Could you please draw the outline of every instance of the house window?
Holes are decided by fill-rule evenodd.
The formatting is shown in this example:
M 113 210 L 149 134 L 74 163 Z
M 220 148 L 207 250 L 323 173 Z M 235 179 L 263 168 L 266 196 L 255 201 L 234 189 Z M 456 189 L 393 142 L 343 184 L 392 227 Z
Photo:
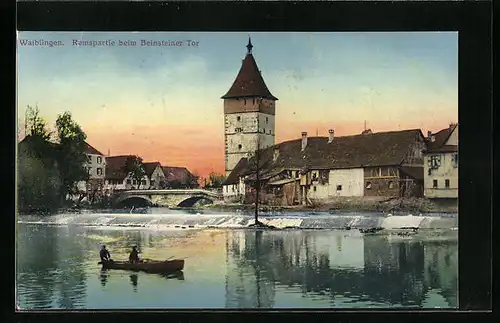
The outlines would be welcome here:
M 131 184 L 131 180 L 129 179 L 128 178 L 126 182 L 129 186 Z
M 433 188 L 438 188 L 438 182 L 435 178 L 435 180 L 433 180 Z
M 389 189 L 393 189 L 394 187 L 394 182 L 393 181 L 389 181 L 388 185 L 389 187 Z
M 132 182 L 133 185 L 137 185 L 137 180 L 134 179 Z
M 103 169 L 101 168 L 97 168 L 97 175 L 103 175 Z
M 317 187 L 315 185 L 313 188 L 314 193 L 315 192 L 317 191 Z
M 241 127 L 237 127 L 236 129 L 235 127 L 235 132 L 242 132 L 243 129 Z
M 458 167 L 458 154 L 455 153 L 453 156 L 453 167 L 456 167 L 454 168 Z
M 92 156 L 91 155 L 87 155 L 87 161 L 88 163 L 92 163 Z
M 97 159 L 97 163 L 100 164 L 102 163 L 102 157 L 98 156 Z
M 141 185 L 146 185 L 146 180 L 142 180 L 141 183 Z
M 342 185 L 337 185 L 337 191 L 341 191 L 342 189 Z
M 263 132 L 265 135 L 265 128 L 263 128 Z
M 237 116 L 237 121 L 241 121 L 241 117 L 239 116 Z
M 266 117 L 266 124 L 268 124 L 268 117 Z
M 439 155 L 432 155 L 434 156 L 430 156 L 428 160 L 428 167 L 431 169 L 436 169 L 440 167 L 441 163 L 441 156 Z
M 271 130 L 269 130 L 269 134 L 271 134 Z
M 450 180 L 449 179 L 445 179 L 445 187 L 448 188 L 450 187 Z
M 150 183 L 151 186 L 154 186 L 155 184 L 155 180 L 151 180 Z
M 91 176 L 92 172 L 92 168 L 90 167 L 87 168 L 88 174 L 90 174 Z
M 372 187 L 372 183 L 370 182 L 366 182 L 366 184 L 365 188 L 368 190 L 370 190 Z
M 238 146 L 238 149 L 242 149 L 242 145 L 240 143 Z

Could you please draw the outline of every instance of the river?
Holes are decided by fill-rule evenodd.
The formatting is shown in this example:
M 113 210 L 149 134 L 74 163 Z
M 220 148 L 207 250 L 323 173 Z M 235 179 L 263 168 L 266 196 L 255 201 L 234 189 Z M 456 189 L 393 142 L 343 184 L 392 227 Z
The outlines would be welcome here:
M 251 216 L 237 213 L 220 214 L 197 211 L 152 210 L 143 215 L 112 211 L 60 214 L 48 217 L 22 216 L 18 217 L 16 260 L 16 296 L 19 309 L 104 309 L 257 308 L 456 308 L 458 303 L 458 246 L 457 215 L 421 215 L 384 217 L 366 213 L 347 214 L 299 213 L 262 216 L 261 220 L 279 227 L 295 227 L 295 229 L 273 230 L 257 230 L 245 228 L 251 221 Z M 186 265 L 182 273 L 168 276 L 115 270 L 103 271 L 97 263 L 100 245 L 105 243 L 114 260 L 126 259 L 131 246 L 138 245 L 142 258 L 165 259 L 172 257 L 185 259 Z M 415 226 L 421 228 L 417 234 L 410 236 L 400 236 L 392 234 L 362 235 L 357 228 L 374 226 L 375 223 L 382 227 Z

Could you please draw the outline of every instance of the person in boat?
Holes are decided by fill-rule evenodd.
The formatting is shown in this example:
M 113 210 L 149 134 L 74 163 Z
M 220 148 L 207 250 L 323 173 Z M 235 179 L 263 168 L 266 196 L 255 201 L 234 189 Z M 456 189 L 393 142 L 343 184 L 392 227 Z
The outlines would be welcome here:
M 100 253 L 101 262 L 109 261 L 110 259 L 110 254 L 108 250 L 107 250 L 105 245 L 104 244 L 101 248 Z
M 129 260 L 131 263 L 135 263 L 139 262 L 139 258 L 138 253 L 137 246 L 133 246 L 132 251 L 131 251 L 129 256 Z

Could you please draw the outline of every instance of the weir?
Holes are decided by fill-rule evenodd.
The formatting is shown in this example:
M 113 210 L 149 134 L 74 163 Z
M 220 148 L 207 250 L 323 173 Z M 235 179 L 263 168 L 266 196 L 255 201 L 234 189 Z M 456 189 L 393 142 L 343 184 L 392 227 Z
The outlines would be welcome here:
M 53 225 L 73 225 L 95 227 L 119 227 L 123 228 L 130 227 L 139 227 L 159 230 L 173 228 L 201 228 L 208 227 L 231 228 L 244 228 L 254 223 L 254 217 L 249 215 L 230 213 L 188 213 L 181 211 L 169 211 L 169 213 L 161 213 L 131 214 L 114 212 L 110 213 L 94 213 L 62 214 L 45 217 L 29 216 L 22 216 L 18 217 L 18 223 L 31 223 Z M 458 227 L 457 215 L 447 216 L 432 215 L 418 216 L 407 215 L 401 216 L 388 216 L 360 213 L 338 214 L 318 213 L 313 215 L 307 214 L 284 214 L 277 216 L 261 215 L 258 221 L 280 228 L 317 229 L 342 229 L 349 228 L 353 229 L 377 227 L 387 229 L 413 228 L 428 229 L 450 229 Z

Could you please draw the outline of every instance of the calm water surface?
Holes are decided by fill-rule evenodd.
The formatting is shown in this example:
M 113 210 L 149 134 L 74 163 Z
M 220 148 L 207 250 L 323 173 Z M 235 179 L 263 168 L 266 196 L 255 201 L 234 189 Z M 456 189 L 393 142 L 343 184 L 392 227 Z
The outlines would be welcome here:
M 74 225 L 56 226 L 44 224 L 19 224 L 17 248 L 17 302 L 20 309 L 79 309 L 172 308 L 318 308 L 457 307 L 458 257 L 457 231 L 450 231 L 421 233 L 412 237 L 384 236 L 363 236 L 356 230 L 298 230 L 264 231 L 229 229 L 175 230 L 159 232 L 135 228 L 120 229 L 83 227 Z M 131 246 L 137 244 L 144 258 L 165 259 L 171 257 L 186 258 L 186 265 L 182 274 L 166 276 L 115 270 L 104 271 L 97 265 L 99 248 L 102 243 L 106 244 L 114 260 L 126 259 Z

